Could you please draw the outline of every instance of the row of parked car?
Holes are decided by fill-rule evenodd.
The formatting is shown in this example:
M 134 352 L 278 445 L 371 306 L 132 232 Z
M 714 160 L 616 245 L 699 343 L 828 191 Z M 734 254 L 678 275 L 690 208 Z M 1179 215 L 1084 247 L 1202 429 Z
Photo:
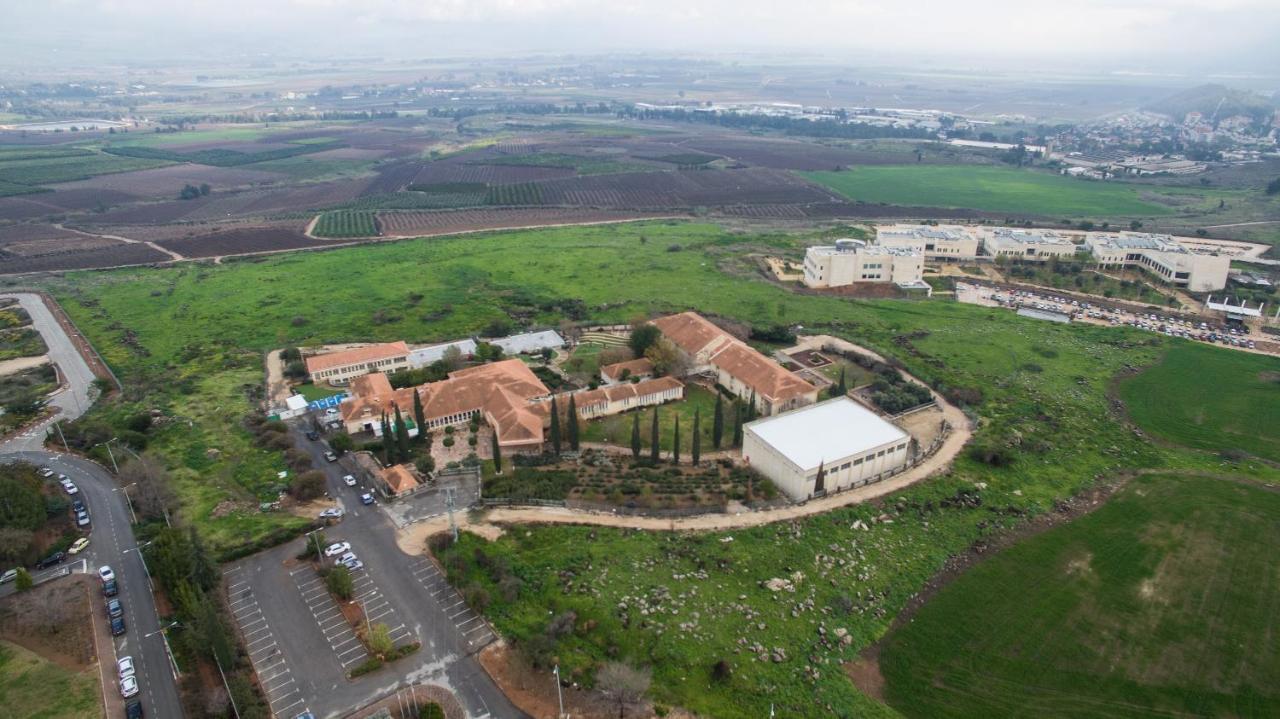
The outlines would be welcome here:
M 346 566 L 349 571 L 355 571 L 363 568 L 363 563 L 352 550 L 352 546 L 349 542 L 343 541 L 334 543 L 325 548 L 324 553 L 325 557 L 333 558 L 335 566 L 341 565 Z

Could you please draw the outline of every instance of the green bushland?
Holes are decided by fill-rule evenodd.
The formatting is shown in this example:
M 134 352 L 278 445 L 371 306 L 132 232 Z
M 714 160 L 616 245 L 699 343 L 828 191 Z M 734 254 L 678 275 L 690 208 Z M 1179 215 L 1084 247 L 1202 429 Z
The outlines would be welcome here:
M 5 181 L 0 181 L 0 197 L 4 197 L 38 193 L 52 191 L 47 188 L 38 187 L 27 185 L 23 185 Z
M 734 234 L 710 225 L 658 222 L 484 234 L 389 243 L 206 264 L 69 273 L 47 285 L 127 386 L 121 395 L 95 406 L 84 421 L 116 422 L 153 407 L 176 419 L 148 431 L 148 451 L 165 458 L 176 481 L 184 519 L 200 526 L 211 545 L 240 546 L 302 519 L 247 510 L 212 516 L 221 501 L 254 502 L 274 498 L 275 473 L 286 467 L 281 453 L 257 447 L 241 420 L 261 397 L 263 354 L 272 348 L 349 341 L 441 341 L 475 333 L 498 320 L 554 327 L 570 308 L 588 322 L 626 323 L 639 314 L 695 309 L 763 326 L 790 323 L 848 338 L 902 362 L 913 374 L 968 406 L 981 420 L 972 451 L 957 457 L 950 472 L 898 493 L 882 506 L 857 506 L 796 522 L 724 533 L 693 535 L 568 527 L 530 527 L 489 544 L 467 534 L 457 553 L 468 565 L 450 570 L 463 584 L 493 582 L 487 614 L 513 643 L 544 659 L 551 638 L 564 671 L 589 684 L 595 664 L 611 657 L 654 667 L 653 699 L 717 717 L 763 716 L 772 702 L 788 717 L 875 714 L 888 710 L 853 689 L 838 666 L 885 632 L 894 615 L 954 554 L 1112 473 L 1134 467 L 1218 469 L 1218 457 L 1154 446 L 1131 433 L 1111 411 L 1106 385 L 1125 366 L 1156 361 L 1167 340 L 1127 328 L 1051 324 L 1017 317 L 1004 310 L 940 301 L 868 302 L 795 294 L 764 281 L 740 261 L 749 250 L 774 253 L 795 248 L 795 236 Z M 680 615 L 638 616 L 635 598 L 668 596 Z M 504 559 L 523 587 L 493 571 L 481 576 L 473 550 Z M 786 662 L 754 661 L 738 639 L 784 649 Z M 849 646 L 824 646 L 818 641 L 818 621 L 855 637 Z M 759 582 L 804 572 L 797 592 L 769 593 Z M 712 667 L 723 658 L 733 666 L 730 680 L 711 682 Z M 895 521 L 850 531 L 854 519 L 871 520 L 883 512 Z M 818 679 L 804 678 L 808 655 L 820 658 Z M 569 628 L 547 624 L 569 610 L 577 613 Z M 633 609 L 626 628 L 617 608 L 624 598 Z M 1243 461 L 1236 472 L 1259 474 L 1269 471 Z M 1231 351 L 1210 349 L 1210 364 Z
M 339 210 L 322 213 L 313 228 L 312 234 L 318 237 L 343 238 L 349 238 L 370 237 L 379 235 L 376 217 L 373 212 L 360 210 Z
M 1173 208 L 1147 198 L 1160 195 L 1183 200 L 1201 198 L 1203 203 L 1233 196 L 1232 192 L 1135 185 L 1118 182 L 1092 182 L 1039 171 L 995 166 L 888 165 L 860 167 L 844 171 L 813 171 L 800 174 L 852 200 L 900 205 L 968 208 L 987 211 L 1060 217 L 1156 216 L 1173 213 Z
M 6 716 L 46 719 L 78 719 L 102 715 L 96 667 L 75 673 L 22 647 L 6 641 L 0 641 L 0 695 L 3 699 Z
M 1148 475 L 1134 479 L 1104 506 L 1087 516 L 1023 541 L 978 564 L 942 590 L 888 639 L 879 656 L 889 704 L 909 717 L 1036 716 L 1273 716 L 1280 699 L 1280 655 L 1273 642 L 1280 628 L 1275 602 L 1280 590 L 1272 549 L 1280 542 L 1280 494 L 1250 482 L 1198 476 Z
M 1186 446 L 1212 451 L 1239 451 L 1280 462 L 1280 362 L 1271 357 L 1236 351 L 1227 352 L 1199 343 L 1175 340 L 1158 363 L 1121 383 L 1118 390 L 1135 423 L 1163 439 Z
M 45 354 L 48 350 L 39 333 L 31 327 L 21 327 L 19 328 L 0 330 L 0 361 Z

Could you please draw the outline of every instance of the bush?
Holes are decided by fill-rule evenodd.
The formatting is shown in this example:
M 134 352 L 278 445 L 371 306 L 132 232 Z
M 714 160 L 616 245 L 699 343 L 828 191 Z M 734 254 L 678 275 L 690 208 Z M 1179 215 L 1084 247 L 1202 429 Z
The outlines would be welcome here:
M 424 475 L 428 475 L 434 472 L 435 468 L 435 460 L 429 455 L 422 455 L 417 458 L 414 463 L 418 471 Z
M 344 600 L 350 600 L 354 594 L 353 582 L 349 571 L 345 565 L 338 565 L 328 572 L 325 578 L 326 585 L 331 593 Z
M 355 441 L 347 434 L 338 434 L 329 439 L 328 443 L 330 447 L 336 454 L 340 456 L 352 450 Z
M 445 715 L 442 707 L 438 703 L 431 702 L 421 707 L 419 713 L 419 719 L 445 719 Z
M 452 436 L 446 436 L 443 442 L 443 447 L 450 447 L 454 446 L 455 442 Z
M 317 470 L 310 470 L 295 475 L 290 486 L 290 492 L 298 501 L 308 501 L 321 496 L 325 493 L 326 485 L 326 479 L 324 474 Z
M 373 672 L 381 668 L 384 664 L 383 660 L 375 656 L 368 659 L 349 672 L 349 677 L 353 679 Z
M 27 591 L 35 585 L 32 577 L 26 569 L 19 567 L 15 579 L 15 585 L 16 591 L 21 592 Z
M 367 639 L 369 647 L 373 653 L 379 656 L 385 656 L 394 650 L 394 644 L 390 637 L 389 629 L 386 624 L 379 623 L 373 625 L 368 635 Z
M 487 590 L 483 586 L 473 583 L 466 588 L 464 594 L 464 598 L 468 606 L 474 610 L 482 613 L 491 604 L 491 598 Z

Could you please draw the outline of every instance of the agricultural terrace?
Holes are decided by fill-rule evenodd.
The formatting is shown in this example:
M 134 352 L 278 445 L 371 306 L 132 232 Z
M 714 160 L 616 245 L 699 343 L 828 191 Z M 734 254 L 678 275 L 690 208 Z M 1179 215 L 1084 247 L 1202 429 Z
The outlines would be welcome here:
M 802 176 L 827 187 L 853 201 L 920 206 L 968 208 L 997 212 L 1054 217 L 1115 217 L 1168 215 L 1174 211 L 1173 206 L 1216 204 L 1220 198 L 1228 198 L 1238 194 L 1228 191 L 1130 185 L 1122 182 L 1094 182 L 1038 171 L 995 166 L 892 165 L 860 167 L 851 170 L 802 172 Z
M 1280 539 L 1280 494 L 1247 480 L 1162 474 L 1138 477 L 1094 513 L 1019 543 L 974 567 L 940 592 L 888 639 L 879 656 L 888 704 L 909 717 L 1001 716 L 1025 711 L 1041 717 L 1094 716 L 1273 716 L 1280 697 L 1280 654 L 1274 645 L 1280 622 L 1275 602 L 1280 590 L 1273 549 Z
M 222 552 L 298 529 L 301 522 L 255 509 L 257 500 L 272 497 L 275 472 L 286 468 L 280 453 L 258 448 L 240 422 L 259 398 L 263 352 L 281 346 L 358 341 L 441 341 L 478 332 L 497 319 L 554 327 L 568 305 L 590 322 L 625 323 L 637 315 L 690 309 L 762 325 L 800 323 L 810 330 L 844 337 L 901 361 L 908 371 L 970 408 L 981 420 L 970 451 L 958 458 L 951 473 L 904 490 L 887 503 L 852 507 L 790 523 L 708 535 L 651 534 L 608 528 L 533 526 L 489 544 L 469 534 L 443 557 L 452 577 L 472 593 L 511 642 L 543 664 L 554 653 L 569 676 L 590 685 L 594 664 L 609 656 L 654 667 L 653 699 L 715 717 L 762 717 L 772 702 L 785 716 L 878 715 L 887 710 L 846 681 L 839 666 L 887 630 L 892 619 L 952 555 L 1124 467 L 1222 468 L 1217 456 L 1154 446 L 1131 433 L 1111 411 L 1106 385 L 1123 366 L 1153 364 L 1167 345 L 1164 339 L 1129 329 L 1043 323 L 987 308 L 942 301 L 862 302 L 792 293 L 740 268 L 749 250 L 776 254 L 806 240 L 795 236 L 734 234 L 710 225 L 658 222 L 435 238 L 202 265 L 76 273 L 48 280 L 50 288 L 127 385 L 123 396 L 96 407 L 79 424 L 115 431 L 142 409 L 157 408 L 178 421 L 155 422 L 141 441 L 170 467 L 186 517 Z M 504 562 L 524 584 L 517 585 L 475 561 L 477 549 Z M 793 591 L 770 592 L 760 582 L 794 576 Z M 723 659 L 731 672 L 713 680 L 712 668 Z M 1205 360 L 1211 365 L 1230 353 L 1211 348 Z M 1273 472 L 1243 461 L 1238 472 Z M 852 639 L 833 639 L 840 628 Z
M 1280 463 L 1280 362 L 1270 357 L 1242 352 L 1230 352 L 1224 357 L 1201 343 L 1179 341 L 1172 344 L 1158 363 L 1120 384 L 1119 391 L 1134 422 L 1161 438 L 1178 444 L 1207 450 L 1251 454 Z

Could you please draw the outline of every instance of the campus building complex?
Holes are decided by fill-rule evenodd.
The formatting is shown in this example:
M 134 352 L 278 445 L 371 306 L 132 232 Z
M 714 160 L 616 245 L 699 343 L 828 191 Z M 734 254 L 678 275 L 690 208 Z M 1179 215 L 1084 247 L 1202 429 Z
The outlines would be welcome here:
M 307 372 L 315 383 L 326 382 L 337 385 L 345 385 L 354 377 L 374 372 L 392 372 L 408 368 L 410 349 L 404 341 L 374 344 L 356 348 L 309 356 L 305 361 Z
M 1072 258 L 1077 250 L 1077 245 L 1067 236 L 1052 230 L 998 227 L 984 228 L 978 230 L 985 254 L 995 258 L 1002 257 L 1027 261 L 1042 261 L 1054 258 Z
M 770 480 L 791 499 L 800 501 L 830 493 L 875 482 L 899 471 L 910 463 L 912 450 L 910 437 L 896 426 L 850 399 L 842 397 L 745 424 L 742 453 L 743 460 Z
M 748 401 L 754 396 L 756 409 L 763 415 L 773 415 L 817 402 L 818 389 L 696 313 L 685 312 L 656 319 L 652 323 L 687 356 L 690 366 L 690 374 L 705 373 L 715 376 L 715 381 L 737 397 Z
M 887 248 L 906 248 L 923 254 L 926 259 L 931 260 L 971 261 L 977 257 L 979 248 L 979 239 L 965 227 L 944 225 L 935 226 L 927 225 L 890 225 L 876 228 L 876 245 Z
M 902 287 L 917 287 L 923 284 L 924 254 L 910 247 L 885 247 L 869 245 L 862 241 L 853 239 L 841 239 L 831 246 L 815 246 L 807 249 L 804 264 L 804 285 L 813 288 L 824 288 L 844 286 L 861 282 L 891 282 Z
M 1197 251 L 1185 246 L 1169 235 L 1134 232 L 1091 232 L 1086 235 L 1085 244 L 1098 264 L 1103 267 L 1141 268 L 1174 285 L 1195 292 L 1209 292 L 1223 289 L 1226 285 L 1230 264 L 1230 256 L 1208 251 Z

